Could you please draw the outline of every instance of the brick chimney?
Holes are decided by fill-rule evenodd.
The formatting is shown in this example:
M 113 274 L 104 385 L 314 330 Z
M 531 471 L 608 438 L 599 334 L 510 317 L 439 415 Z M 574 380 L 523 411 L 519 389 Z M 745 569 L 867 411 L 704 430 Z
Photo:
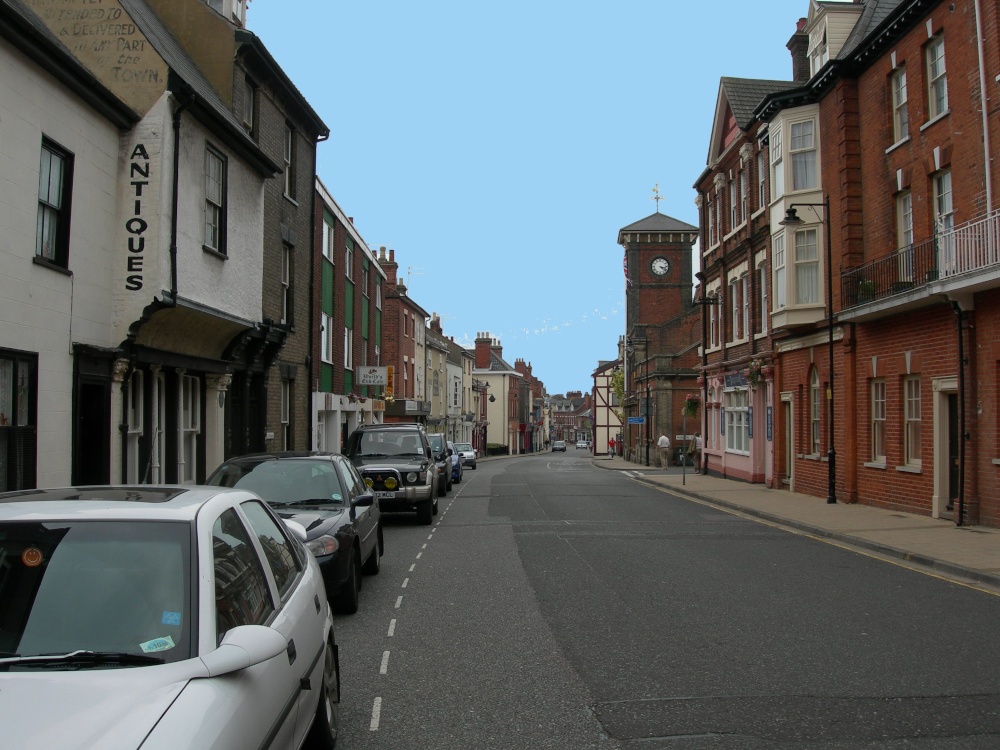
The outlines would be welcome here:
M 435 311 L 432 315 L 430 322 L 430 329 L 439 334 L 443 335 L 443 332 L 440 319 L 437 313 Z
M 380 246 L 378 256 L 378 262 L 387 275 L 387 288 L 394 288 L 397 283 L 397 275 L 398 265 L 395 261 L 394 256 L 394 250 L 390 249 L 386 257 L 386 246 Z
M 797 82 L 804 82 L 809 80 L 811 76 L 808 55 L 809 36 L 805 31 L 807 18 L 800 18 L 797 23 L 795 32 L 786 45 L 791 54 L 792 64 L 793 80 Z
M 489 369 L 491 358 L 490 356 L 492 339 L 488 332 L 478 332 L 475 341 L 475 365 L 476 369 Z

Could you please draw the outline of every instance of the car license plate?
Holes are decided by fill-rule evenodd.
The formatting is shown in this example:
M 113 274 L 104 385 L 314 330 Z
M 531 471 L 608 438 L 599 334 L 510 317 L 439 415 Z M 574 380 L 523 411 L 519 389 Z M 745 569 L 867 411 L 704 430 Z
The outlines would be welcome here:
M 387 491 L 376 491 L 374 496 L 378 499 L 395 499 L 395 492 Z

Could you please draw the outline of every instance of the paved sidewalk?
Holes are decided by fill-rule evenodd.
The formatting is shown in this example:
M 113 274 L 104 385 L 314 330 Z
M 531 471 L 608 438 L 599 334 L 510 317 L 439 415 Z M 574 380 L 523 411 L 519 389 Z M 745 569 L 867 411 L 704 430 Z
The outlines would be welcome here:
M 780 490 L 772 490 L 763 485 L 691 473 L 693 468 L 670 467 L 665 471 L 657 467 L 629 462 L 619 457 L 596 456 L 591 458 L 594 465 L 606 469 L 628 472 L 641 481 L 718 506 L 744 513 L 935 570 L 943 574 L 1000 587 L 1000 529 L 972 526 L 958 527 L 950 521 L 856 504 L 827 504 L 826 499 Z

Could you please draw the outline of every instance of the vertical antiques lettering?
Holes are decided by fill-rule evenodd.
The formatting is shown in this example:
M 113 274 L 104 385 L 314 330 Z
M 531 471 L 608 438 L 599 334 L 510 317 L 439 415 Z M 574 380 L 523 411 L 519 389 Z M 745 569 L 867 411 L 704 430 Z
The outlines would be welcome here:
M 137 291 L 143 289 L 143 269 L 145 257 L 145 235 L 149 224 L 142 218 L 143 208 L 143 188 L 149 184 L 150 168 L 150 158 L 143 144 L 137 144 L 130 156 L 130 184 L 133 201 L 131 216 L 125 223 L 125 228 L 128 235 L 127 273 L 125 286 L 128 291 Z

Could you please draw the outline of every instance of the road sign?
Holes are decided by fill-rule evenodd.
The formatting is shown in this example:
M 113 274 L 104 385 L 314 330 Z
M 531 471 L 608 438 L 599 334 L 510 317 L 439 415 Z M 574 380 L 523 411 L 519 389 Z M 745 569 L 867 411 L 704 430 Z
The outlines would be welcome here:
M 628 419 L 628 424 L 645 424 L 645 417 L 641 416 L 629 416 Z

